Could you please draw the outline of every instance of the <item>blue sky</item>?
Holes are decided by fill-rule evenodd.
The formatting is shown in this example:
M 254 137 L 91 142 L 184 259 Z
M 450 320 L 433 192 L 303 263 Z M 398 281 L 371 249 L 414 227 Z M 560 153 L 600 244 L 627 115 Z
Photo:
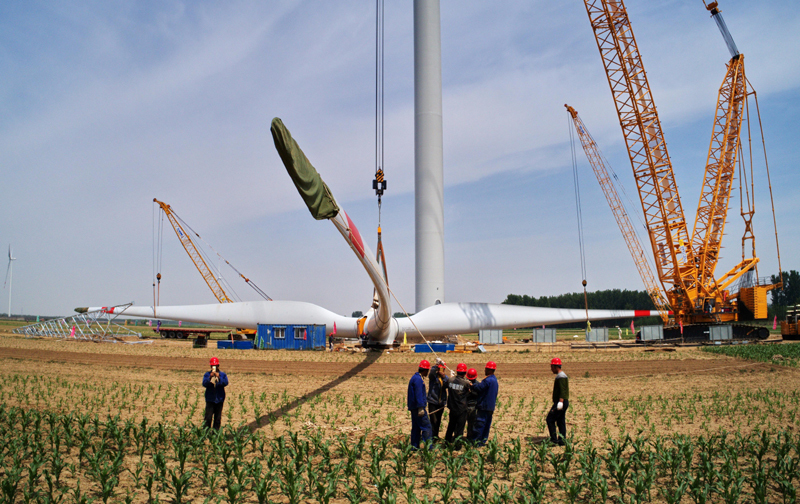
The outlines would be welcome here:
M 14 249 L 12 313 L 65 315 L 78 305 L 153 304 L 153 197 L 169 203 L 212 246 L 274 298 L 310 301 L 345 315 L 367 307 L 373 291 L 364 270 L 330 223 L 312 220 L 276 155 L 269 131 L 271 118 L 280 116 L 373 248 L 378 209 L 371 185 L 374 169 L 374 2 L 156 2 L 7 2 L 0 5 L 0 246 Z M 636 202 L 631 171 L 608 87 L 583 2 L 506 1 L 502 4 L 444 1 L 441 6 L 445 185 L 446 300 L 500 302 L 510 293 L 542 296 L 582 289 L 566 103 L 576 108 Z M 729 56 L 720 34 L 700 1 L 629 2 L 627 6 L 662 122 L 688 222 L 694 221 L 717 91 Z M 784 269 L 799 269 L 800 247 L 796 123 L 800 105 L 800 12 L 794 2 L 721 2 L 727 24 L 746 59 L 748 78 L 758 93 L 767 144 Z M 390 285 L 406 309 L 414 310 L 413 119 L 413 24 L 411 2 L 387 2 L 385 25 L 385 168 L 388 184 L 382 219 Z M 618 229 L 583 154 L 578 151 L 589 289 L 643 288 Z M 214 303 L 214 299 L 174 236 L 164 233 L 161 304 Z M 756 231 L 761 277 L 778 272 L 764 164 L 756 164 Z M 732 199 L 720 273 L 741 260 L 738 191 Z M 259 298 L 225 269 L 241 300 Z M 8 309 L 8 287 L 0 295 L 0 313 Z

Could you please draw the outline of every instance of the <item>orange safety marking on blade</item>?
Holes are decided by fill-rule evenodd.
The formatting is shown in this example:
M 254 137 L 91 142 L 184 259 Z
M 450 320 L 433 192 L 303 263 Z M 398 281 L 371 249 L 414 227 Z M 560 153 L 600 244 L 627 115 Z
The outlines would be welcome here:
M 351 242 L 355 247 L 360 256 L 363 258 L 365 254 L 364 246 L 359 232 L 347 214 L 345 213 L 346 218 L 348 223 L 349 233 L 349 238 Z

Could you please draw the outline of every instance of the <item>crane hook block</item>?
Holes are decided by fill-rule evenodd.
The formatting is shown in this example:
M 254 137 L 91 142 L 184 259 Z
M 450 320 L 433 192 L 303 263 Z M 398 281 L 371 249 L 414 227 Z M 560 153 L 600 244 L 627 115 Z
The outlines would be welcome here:
M 373 181 L 373 188 L 378 196 L 382 196 L 386 188 L 386 181 L 384 177 L 383 169 L 379 169 L 376 173 L 375 179 Z

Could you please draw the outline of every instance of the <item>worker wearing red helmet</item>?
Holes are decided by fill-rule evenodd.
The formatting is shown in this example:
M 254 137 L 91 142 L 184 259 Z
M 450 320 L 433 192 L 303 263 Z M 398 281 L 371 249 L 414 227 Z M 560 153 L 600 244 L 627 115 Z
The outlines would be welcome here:
M 546 419 L 551 442 L 558 445 L 564 445 L 566 437 L 566 427 L 565 414 L 569 406 L 569 382 L 568 377 L 562 370 L 562 362 L 560 358 L 553 358 L 550 363 L 551 367 L 551 372 L 556 375 L 552 397 L 553 405 L 548 414 Z M 559 435 L 555 434 L 557 426 Z
M 475 391 L 479 394 L 478 399 L 476 419 L 474 429 L 475 440 L 479 446 L 484 445 L 488 439 L 497 398 L 498 394 L 498 384 L 495 372 L 497 367 L 495 362 L 490 361 L 486 363 L 485 372 L 485 378 L 473 387 Z
M 443 413 L 447 403 L 448 387 L 449 379 L 446 373 L 446 364 L 441 358 L 437 358 L 429 373 L 428 391 L 427 396 L 428 408 L 428 412 L 432 428 L 432 437 L 438 440 Z
M 420 447 L 420 440 L 427 443 L 431 439 L 432 433 L 432 427 L 426 410 L 427 400 L 425 385 L 423 378 L 427 376 L 431 367 L 430 362 L 426 360 L 422 360 L 419 364 L 417 372 L 411 377 L 408 387 L 408 394 L 407 405 L 408 409 L 411 413 L 411 418 L 412 422 L 410 440 L 413 447 L 417 449 Z
M 448 392 L 447 407 L 450 411 L 448 424 L 445 437 L 445 440 L 450 443 L 457 442 L 456 449 L 460 449 L 460 440 L 464 435 L 464 429 L 467 418 L 467 397 L 472 384 L 465 378 L 467 371 L 466 363 L 459 363 L 456 368 L 456 376 L 450 379 L 448 386 Z
M 219 359 L 216 357 L 211 357 L 209 364 L 211 369 L 204 374 L 202 384 L 205 389 L 206 410 L 205 411 L 204 424 L 207 429 L 212 427 L 216 430 L 220 430 L 221 420 L 221 415 L 225 398 L 225 388 L 229 383 L 228 378 L 226 373 L 219 370 Z
M 477 406 L 479 395 L 475 390 L 474 386 L 477 380 L 477 370 L 473 368 L 469 368 L 466 374 L 466 378 L 470 385 L 470 389 L 466 401 L 467 406 L 466 433 L 467 440 L 475 440 L 474 428 L 477 412 Z

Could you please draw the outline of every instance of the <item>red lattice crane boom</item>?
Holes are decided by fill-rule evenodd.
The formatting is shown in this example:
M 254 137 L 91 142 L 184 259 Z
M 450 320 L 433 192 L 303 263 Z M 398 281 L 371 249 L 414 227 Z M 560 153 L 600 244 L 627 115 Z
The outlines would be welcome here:
M 599 148 L 575 109 L 565 104 L 570 115 L 584 150 L 615 218 L 637 269 L 648 293 L 665 324 L 668 322 L 670 308 L 666 300 L 648 262 L 643 249 L 625 208 L 616 191 Z

